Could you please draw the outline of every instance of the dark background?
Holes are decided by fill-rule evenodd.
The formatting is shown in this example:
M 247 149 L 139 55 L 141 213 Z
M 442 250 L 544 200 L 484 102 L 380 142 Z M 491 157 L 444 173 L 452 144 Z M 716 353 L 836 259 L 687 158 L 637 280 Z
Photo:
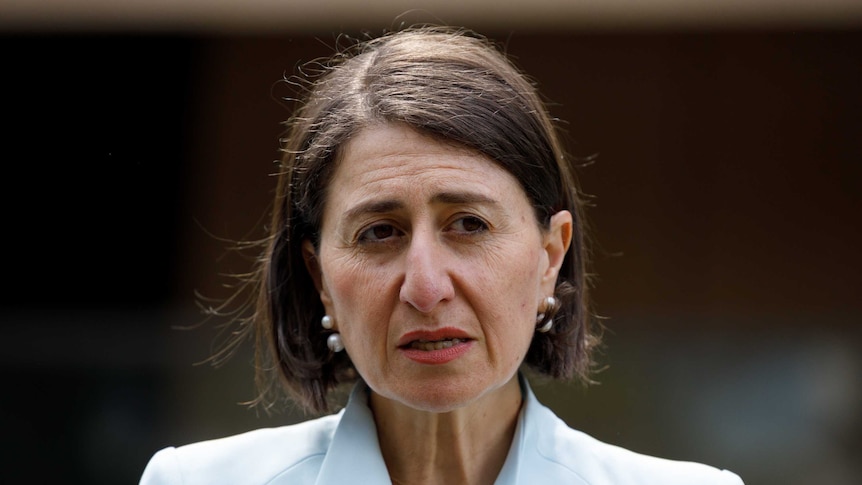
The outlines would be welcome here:
M 599 157 L 580 171 L 582 189 L 594 198 L 588 213 L 593 229 L 596 308 L 607 328 L 598 387 L 542 386 L 536 392 L 569 423 L 604 440 L 650 454 L 705 462 L 737 472 L 750 484 L 860 483 L 862 443 L 862 336 L 860 332 L 862 168 L 862 30 L 853 27 L 769 26 L 606 30 L 522 28 L 472 25 L 501 43 L 550 100 L 552 113 L 565 121 L 574 155 Z M 0 300 L 0 424 L 4 437 L 0 463 L 5 483 L 135 484 L 151 454 L 163 447 L 304 419 L 292 411 L 267 418 L 236 404 L 252 397 L 250 346 L 219 370 L 202 364 L 219 332 L 213 321 L 193 330 L 175 329 L 201 322 L 194 295 L 227 296 L 225 274 L 247 270 L 249 261 L 226 252 L 227 240 L 258 238 L 271 193 L 281 122 L 289 116 L 277 82 L 303 62 L 331 54 L 340 26 L 323 29 L 264 33 L 129 29 L 11 29 L 0 35 L 3 186 L 3 291 Z

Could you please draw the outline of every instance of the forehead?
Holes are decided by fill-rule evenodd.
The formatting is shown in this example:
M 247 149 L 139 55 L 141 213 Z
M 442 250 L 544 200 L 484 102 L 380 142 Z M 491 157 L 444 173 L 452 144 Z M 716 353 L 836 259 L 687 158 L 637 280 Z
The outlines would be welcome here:
M 409 188 L 409 195 L 452 189 L 469 190 L 499 197 L 526 197 L 518 181 L 507 171 L 498 164 L 482 154 L 464 147 L 429 137 L 401 124 L 380 124 L 363 129 L 343 146 L 334 175 L 329 185 L 329 202 L 335 202 L 346 197 L 372 197 L 387 191 Z

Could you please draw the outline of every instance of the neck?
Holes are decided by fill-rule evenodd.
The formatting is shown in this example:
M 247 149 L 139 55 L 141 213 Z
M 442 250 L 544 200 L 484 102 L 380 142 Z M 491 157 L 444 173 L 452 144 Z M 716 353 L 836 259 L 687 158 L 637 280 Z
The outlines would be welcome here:
M 509 382 L 469 404 L 449 412 L 437 413 L 415 410 L 401 403 L 371 393 L 370 405 L 374 415 L 382 454 L 393 483 L 404 483 L 428 485 L 441 483 L 493 484 L 504 463 L 513 439 L 522 400 L 517 374 Z

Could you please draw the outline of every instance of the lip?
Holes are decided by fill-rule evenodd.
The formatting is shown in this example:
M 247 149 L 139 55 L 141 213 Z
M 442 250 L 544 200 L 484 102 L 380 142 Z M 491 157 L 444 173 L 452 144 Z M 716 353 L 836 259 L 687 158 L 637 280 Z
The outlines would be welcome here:
M 401 354 L 409 359 L 421 364 L 438 365 L 450 362 L 460 357 L 471 349 L 475 342 L 466 332 L 456 328 L 448 327 L 431 331 L 415 331 L 407 333 L 398 340 L 398 348 Z M 421 350 L 410 347 L 410 343 L 419 340 L 435 341 L 457 339 L 462 341 L 447 348 L 431 350 Z
M 443 328 L 429 331 L 423 330 L 411 331 L 404 335 L 398 340 L 396 345 L 400 348 L 404 348 L 412 342 L 418 340 L 425 340 L 432 341 L 457 338 L 464 340 L 474 340 L 466 332 L 460 329 L 452 327 L 445 327 Z

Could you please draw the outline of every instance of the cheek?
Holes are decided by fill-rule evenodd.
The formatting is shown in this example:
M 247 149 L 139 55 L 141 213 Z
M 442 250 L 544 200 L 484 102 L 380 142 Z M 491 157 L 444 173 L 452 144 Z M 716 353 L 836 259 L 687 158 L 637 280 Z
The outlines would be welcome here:
M 487 310 L 494 320 L 505 327 L 499 327 L 499 332 L 508 335 L 507 340 L 514 334 L 527 336 L 532 334 L 532 327 L 538 307 L 538 302 L 541 297 L 540 293 L 539 250 L 523 249 L 506 258 L 497 257 L 493 259 L 504 259 L 506 263 L 496 262 L 486 262 L 484 267 L 492 270 L 483 272 L 478 297 L 490 306 Z M 522 339 L 515 339 L 512 343 L 517 342 Z
M 388 319 L 385 314 L 387 310 L 387 297 L 390 293 L 391 280 L 384 268 L 352 261 L 346 258 L 334 260 L 324 266 L 324 281 L 331 300 L 331 310 L 334 314 L 339 330 L 344 338 L 351 340 L 369 338 L 373 335 L 380 335 L 380 331 L 375 331 L 369 327 L 376 325 L 384 326 Z
M 533 298 L 539 289 L 541 280 L 538 257 L 540 252 L 532 249 L 525 249 L 509 255 L 498 255 L 494 261 L 487 262 L 486 267 L 493 269 L 488 272 L 487 280 L 489 284 L 498 286 L 498 291 L 510 297 L 518 296 L 509 301 L 513 304 L 534 306 Z
M 363 292 L 358 288 L 373 279 L 372 269 L 361 260 L 337 249 L 321 250 L 321 267 L 325 289 L 329 294 L 336 310 L 345 305 L 350 305 Z
M 531 341 L 535 322 L 535 317 L 538 311 L 538 302 L 542 298 L 541 281 L 541 274 L 539 262 L 540 251 L 532 250 L 524 253 L 521 265 L 517 267 L 514 274 L 509 275 L 513 283 L 512 296 L 512 301 L 517 303 L 517 308 L 512 310 L 518 312 L 520 319 L 519 325 L 524 325 L 519 329 L 523 334 L 527 342 Z

